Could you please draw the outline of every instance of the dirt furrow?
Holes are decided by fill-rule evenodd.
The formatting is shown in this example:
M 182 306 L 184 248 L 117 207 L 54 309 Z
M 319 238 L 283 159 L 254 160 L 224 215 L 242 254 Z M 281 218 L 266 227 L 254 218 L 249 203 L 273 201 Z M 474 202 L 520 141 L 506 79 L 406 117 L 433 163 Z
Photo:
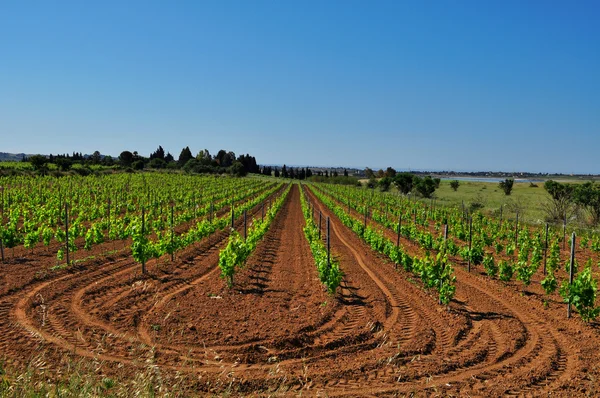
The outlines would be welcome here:
M 551 300 L 544 306 L 535 293 L 524 294 L 518 287 L 486 278 L 476 266 L 470 274 L 459 263 L 455 265 L 457 294 L 448 307 L 438 305 L 435 293 L 424 289 L 419 279 L 375 253 L 306 189 L 307 196 L 315 208 L 315 215 L 322 214 L 323 239 L 325 235 L 325 219 L 329 215 L 332 253 L 339 261 L 345 276 L 336 296 L 329 296 L 319 280 L 310 249 L 303 232 L 304 220 L 300 204 L 300 186 L 294 186 L 271 226 L 243 269 L 236 274 L 233 288 L 227 288 L 217 268 L 219 249 L 225 244 L 228 231 L 218 232 L 177 254 L 174 263 L 165 258 L 148 262 L 148 275 L 142 277 L 139 266 L 126 254 L 102 256 L 65 271 L 33 276 L 38 263 L 17 265 L 18 272 L 26 272 L 26 278 L 6 277 L 0 300 L 0 348 L 6 364 L 22 368 L 34 364 L 51 373 L 53 364 L 62 373 L 65 356 L 98 363 L 98 374 L 127 379 L 150 367 L 159 370 L 165 381 L 176 377 L 188 391 L 198 395 L 229 393 L 241 395 L 375 396 L 422 395 L 466 396 L 558 396 L 581 395 L 595 376 L 595 351 L 600 340 L 596 331 L 576 320 L 565 321 L 561 304 Z M 411 255 L 425 255 L 419 245 L 401 238 L 402 244 Z M 262 208 L 259 204 L 248 218 L 260 217 Z M 395 242 L 395 232 L 384 229 L 386 236 Z M 236 220 L 236 229 L 242 231 L 242 220 Z M 49 255 L 39 261 L 54 262 Z

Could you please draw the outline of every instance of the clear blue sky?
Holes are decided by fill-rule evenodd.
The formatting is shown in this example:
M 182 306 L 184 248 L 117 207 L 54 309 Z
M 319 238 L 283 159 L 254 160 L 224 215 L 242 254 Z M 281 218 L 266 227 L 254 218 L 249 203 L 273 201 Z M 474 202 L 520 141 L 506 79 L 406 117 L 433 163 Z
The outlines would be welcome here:
M 446 0 L 432 1 L 283 1 L 52 1 L 0 0 L 0 152 L 52 153 L 77 152 L 118 155 L 124 149 L 147 155 L 161 145 L 176 156 L 188 144 L 194 154 L 205 147 L 214 154 L 221 148 L 254 155 L 260 163 L 276 163 L 434 170 L 485 170 L 600 173 L 600 1 L 481 1 Z

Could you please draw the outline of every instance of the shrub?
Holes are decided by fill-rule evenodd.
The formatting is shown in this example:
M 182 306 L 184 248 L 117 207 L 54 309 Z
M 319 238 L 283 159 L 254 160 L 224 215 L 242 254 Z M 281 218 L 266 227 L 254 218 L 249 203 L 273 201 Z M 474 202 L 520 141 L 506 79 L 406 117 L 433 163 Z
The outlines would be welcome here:
M 506 181 L 501 181 L 499 184 L 499 186 L 507 196 L 511 194 L 513 188 L 514 180 L 515 179 L 510 179 L 508 178 L 504 180 Z

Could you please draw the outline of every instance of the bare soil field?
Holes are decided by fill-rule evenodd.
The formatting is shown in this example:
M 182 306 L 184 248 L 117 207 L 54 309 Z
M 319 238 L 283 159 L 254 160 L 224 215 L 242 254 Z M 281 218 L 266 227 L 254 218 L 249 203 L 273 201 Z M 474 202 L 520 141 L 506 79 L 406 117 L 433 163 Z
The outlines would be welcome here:
M 287 396 L 597 396 L 598 367 L 596 353 L 600 338 L 596 325 L 587 325 L 577 318 L 567 319 L 565 306 L 556 300 L 543 305 L 533 287 L 526 295 L 517 285 L 500 283 L 483 276 L 477 269 L 469 273 L 456 263 L 456 296 L 448 307 L 438 305 L 436 297 L 423 289 L 419 281 L 373 252 L 310 193 L 310 200 L 323 215 L 331 217 L 331 247 L 345 276 L 336 296 L 329 296 L 321 284 L 303 231 L 304 221 L 300 203 L 300 188 L 295 184 L 262 242 L 235 277 L 233 288 L 227 288 L 217 265 L 220 249 L 226 245 L 229 231 L 221 231 L 178 253 L 174 262 L 167 258 L 149 262 L 147 275 L 143 275 L 123 243 L 99 245 L 87 260 L 65 270 L 51 271 L 55 257 L 41 249 L 25 253 L 0 265 L 0 356 L 11 369 L 33 369 L 49 378 L 61 378 L 81 362 L 100 377 L 111 377 L 126 383 L 145 374 L 165 391 L 176 391 L 182 395 Z M 408 252 L 419 250 L 403 240 Z M 236 229 L 243 229 L 242 220 L 237 220 Z M 260 218 L 260 205 L 253 214 Z

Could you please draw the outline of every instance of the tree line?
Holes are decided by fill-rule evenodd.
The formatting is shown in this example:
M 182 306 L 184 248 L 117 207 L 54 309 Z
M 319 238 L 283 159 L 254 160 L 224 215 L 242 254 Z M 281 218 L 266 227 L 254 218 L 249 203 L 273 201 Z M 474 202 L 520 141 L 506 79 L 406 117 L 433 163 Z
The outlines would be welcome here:
M 206 149 L 200 150 L 195 157 L 188 146 L 182 149 L 177 160 L 170 152 L 166 152 L 161 145 L 147 157 L 141 155 L 136 151 L 122 151 L 118 157 L 102 156 L 98 150 L 91 155 L 86 156 L 74 151 L 72 155 L 67 154 L 57 155 L 35 155 L 21 159 L 31 164 L 34 169 L 42 174 L 48 173 L 48 164 L 55 164 L 60 171 L 69 171 L 75 163 L 84 166 L 102 165 L 108 167 L 118 167 L 135 170 L 152 169 L 181 169 L 187 172 L 196 173 L 228 173 L 239 176 L 254 173 L 258 174 L 262 172 L 256 161 L 255 157 L 248 154 L 237 156 L 234 152 L 221 149 L 214 156 Z
M 367 186 L 373 189 L 377 187 L 382 191 L 388 191 L 393 184 L 402 194 L 407 195 L 412 193 L 429 199 L 440 185 L 441 179 L 428 176 L 423 177 L 409 172 L 397 172 L 392 167 L 388 167 L 386 171 L 380 170 L 376 173 L 372 170 L 368 168 L 365 169 L 365 173 L 368 178 Z

